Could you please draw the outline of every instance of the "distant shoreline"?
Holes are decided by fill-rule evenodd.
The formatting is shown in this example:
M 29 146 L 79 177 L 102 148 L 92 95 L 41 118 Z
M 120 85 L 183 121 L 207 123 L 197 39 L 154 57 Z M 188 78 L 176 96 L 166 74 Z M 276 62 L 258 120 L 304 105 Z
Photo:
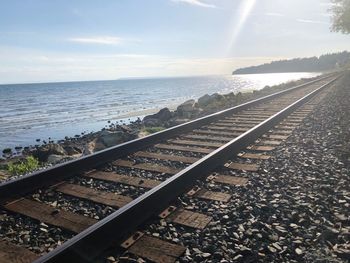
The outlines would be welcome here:
M 247 75 L 264 74 L 272 74 L 295 73 L 318 73 L 322 74 L 327 73 L 327 71 L 323 72 L 319 71 L 281 71 L 279 72 L 275 71 L 267 72 L 269 71 L 263 72 L 265 71 L 253 72 L 249 72 L 235 73 L 235 70 L 232 74 L 233 76 L 242 75 Z
M 289 73 L 312 72 L 320 72 L 324 73 L 330 71 L 338 69 L 345 66 L 349 63 L 350 59 L 350 52 L 344 51 L 343 52 L 328 54 L 317 57 L 297 58 L 285 60 L 274 61 L 260 65 L 241 68 L 233 71 L 232 75 L 257 74 L 280 73 Z

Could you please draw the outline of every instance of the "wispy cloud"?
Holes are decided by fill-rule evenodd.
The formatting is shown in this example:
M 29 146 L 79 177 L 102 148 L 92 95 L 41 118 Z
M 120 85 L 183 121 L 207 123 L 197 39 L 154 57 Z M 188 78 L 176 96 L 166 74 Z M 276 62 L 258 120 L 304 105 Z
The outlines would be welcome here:
M 286 15 L 279 13 L 268 12 L 270 13 L 266 13 L 263 15 L 268 16 L 284 17 Z
M 102 36 L 100 37 L 84 37 L 70 38 L 69 41 L 73 42 L 89 44 L 95 44 L 112 45 L 119 45 L 123 43 L 124 39 L 117 37 L 106 36 Z
M 196 6 L 208 8 L 217 8 L 217 6 L 213 4 L 211 4 L 205 3 L 199 0 L 170 0 L 173 2 L 179 3 L 183 3 Z
M 328 25 L 328 23 L 323 21 L 314 20 L 302 19 L 296 19 L 297 22 L 304 23 L 320 24 L 324 24 Z

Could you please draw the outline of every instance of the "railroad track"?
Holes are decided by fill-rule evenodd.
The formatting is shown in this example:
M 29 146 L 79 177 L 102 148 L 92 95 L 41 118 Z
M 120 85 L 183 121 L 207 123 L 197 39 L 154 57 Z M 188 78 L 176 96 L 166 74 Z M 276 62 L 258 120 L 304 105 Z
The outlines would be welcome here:
M 230 186 L 246 184 L 247 178 L 232 175 L 231 171 L 259 172 L 259 163 L 269 158 L 269 152 L 284 141 L 309 113 L 339 76 L 329 75 L 302 85 L 255 100 L 149 136 L 119 145 L 89 156 L 7 182 L 0 184 L 1 215 L 2 221 L 0 229 L 0 262 L 94 262 L 104 257 L 104 252 L 112 249 L 133 254 L 155 262 L 173 262 L 184 253 L 186 247 L 153 237 L 139 231 L 147 221 L 158 215 L 168 222 L 201 230 L 212 220 L 211 216 L 181 207 L 176 198 L 185 194 L 189 198 L 218 202 L 223 204 L 231 198 L 229 194 L 200 186 L 202 181 Z M 28 249 L 38 232 L 54 233 L 50 241 L 56 248 L 50 252 L 44 241 Z M 26 223 L 31 225 L 24 233 L 15 233 Z

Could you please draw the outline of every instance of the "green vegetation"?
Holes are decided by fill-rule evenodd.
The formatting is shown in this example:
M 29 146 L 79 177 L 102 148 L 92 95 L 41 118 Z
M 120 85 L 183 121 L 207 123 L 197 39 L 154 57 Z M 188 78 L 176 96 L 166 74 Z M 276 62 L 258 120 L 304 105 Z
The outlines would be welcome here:
M 29 173 L 39 168 L 39 161 L 35 158 L 33 156 L 29 156 L 23 161 L 22 161 L 15 163 L 9 163 L 7 169 L 11 175 L 20 175 Z
M 350 52 L 344 51 L 342 52 L 323 55 L 319 57 L 299 58 L 289 60 L 285 60 L 275 61 L 261 65 L 238 69 L 233 72 L 233 74 L 249 74 L 270 73 L 293 72 L 320 72 L 338 69 L 343 67 L 347 65 L 350 61 Z
M 332 18 L 333 22 L 331 30 L 335 32 L 341 32 L 345 34 L 350 34 L 350 0 L 332 0 L 333 4 L 334 4 L 331 9 L 333 13 L 333 17 Z
M 146 127 L 142 130 L 146 133 L 149 134 L 155 133 L 161 131 L 165 129 L 164 127 Z

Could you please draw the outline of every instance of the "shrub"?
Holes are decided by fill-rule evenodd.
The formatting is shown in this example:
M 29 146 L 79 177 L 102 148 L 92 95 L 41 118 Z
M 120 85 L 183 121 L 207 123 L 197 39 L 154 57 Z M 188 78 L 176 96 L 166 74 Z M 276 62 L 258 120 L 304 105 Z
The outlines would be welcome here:
M 7 168 L 10 174 L 13 175 L 20 175 L 29 173 L 39 168 L 39 161 L 35 158 L 32 156 L 28 156 L 25 160 L 20 162 L 14 163 L 9 163 Z

